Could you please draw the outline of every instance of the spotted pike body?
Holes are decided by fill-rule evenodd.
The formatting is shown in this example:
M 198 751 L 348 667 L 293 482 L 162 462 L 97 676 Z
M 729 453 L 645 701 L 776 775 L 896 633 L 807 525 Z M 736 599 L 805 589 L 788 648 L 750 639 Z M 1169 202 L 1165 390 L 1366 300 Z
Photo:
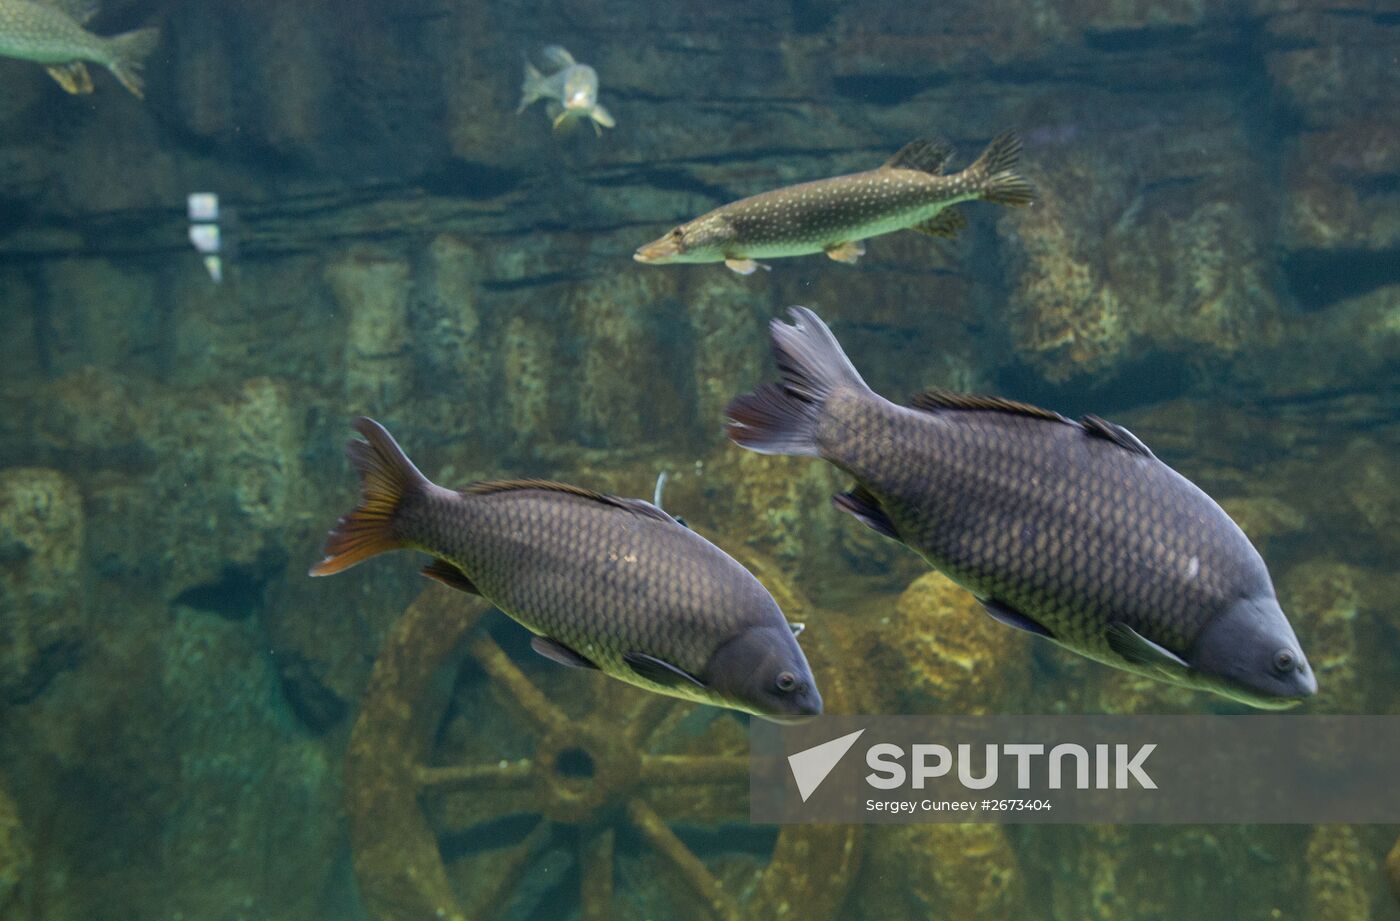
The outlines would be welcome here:
M 1033 189 L 1014 169 L 1022 145 L 1013 134 L 1004 134 L 993 141 L 979 159 L 960 173 L 942 174 L 952 149 L 938 141 L 913 141 L 878 169 L 805 183 L 770 191 L 727 204 L 681 226 L 637 251 L 635 259 L 648 264 L 723 262 L 746 275 L 758 265 L 754 260 L 823 253 L 839 261 L 854 262 L 865 251 L 861 240 L 905 229 L 950 238 L 967 222 L 952 206 L 975 199 L 1013 206 L 1027 205 L 1033 198 Z
M 596 669 L 630 684 L 680 698 L 739 709 L 778 719 L 820 713 L 821 702 L 805 658 L 777 604 L 755 577 L 729 555 L 649 502 L 602 495 L 573 486 L 542 481 L 483 482 L 460 492 L 434 486 L 415 469 L 385 430 L 366 419 L 357 425 L 368 441 L 351 441 L 348 452 L 365 479 L 365 497 L 357 511 L 343 519 L 327 543 L 327 559 L 313 569 L 313 576 L 335 573 L 378 552 L 398 548 L 419 549 L 437 558 L 424 573 L 453 587 L 480 594 L 536 634 L 535 650 L 563 664 Z
M 1211 498 L 1161 461 L 1126 429 L 1092 416 L 1076 421 L 1033 406 L 996 398 L 932 391 L 905 407 L 881 398 L 866 386 L 825 325 L 812 312 L 796 307 L 797 326 L 774 322 L 774 348 L 785 379 L 731 403 L 729 437 L 759 452 L 820 456 L 852 475 L 858 486 L 835 499 L 837 506 L 879 532 L 902 542 L 974 594 L 995 618 L 1106 664 L 1186 686 L 1213 691 L 1259 707 L 1283 707 L 1315 692 L 1316 681 L 1278 602 L 1265 564 L 1241 530 Z

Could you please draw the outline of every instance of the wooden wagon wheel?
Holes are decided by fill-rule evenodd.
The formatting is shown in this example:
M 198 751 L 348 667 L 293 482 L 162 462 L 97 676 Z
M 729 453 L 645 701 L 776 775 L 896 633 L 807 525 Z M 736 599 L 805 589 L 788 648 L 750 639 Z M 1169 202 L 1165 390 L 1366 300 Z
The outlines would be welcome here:
M 713 749 L 702 744 L 678 755 L 654 751 L 669 725 L 695 715 L 696 706 L 647 693 L 592 673 L 585 677 L 590 692 L 609 702 L 573 715 L 541 691 L 479 621 L 490 608 L 483 600 L 431 585 L 413 602 L 392 631 L 377 663 L 346 756 L 346 794 L 355 869 L 362 896 L 375 921 L 496 921 L 535 860 L 547 849 L 572 848 L 578 869 L 582 921 L 605 921 L 615 917 L 613 883 L 620 836 L 643 843 L 669 867 L 696 916 L 722 921 L 795 918 L 814 921 L 838 916 L 857 865 L 860 830 L 849 826 L 787 826 L 779 830 L 766 866 L 742 894 L 731 892 L 672 828 L 671 823 L 747 819 L 748 758 L 737 723 L 724 715 L 714 725 L 731 730 L 728 743 Z M 495 699 L 535 733 L 533 751 L 524 756 L 481 758 L 466 764 L 434 764 L 432 740 L 441 718 L 429 702 L 443 672 L 464 662 L 482 670 Z M 538 816 L 519 841 L 493 855 L 487 883 L 458 898 L 434 828 L 457 828 L 524 811 Z M 829 709 L 841 711 L 843 691 L 819 652 L 813 658 Z M 801 612 L 801 602 L 770 572 L 759 572 L 790 616 Z M 816 624 L 804 637 L 804 648 L 823 633 Z

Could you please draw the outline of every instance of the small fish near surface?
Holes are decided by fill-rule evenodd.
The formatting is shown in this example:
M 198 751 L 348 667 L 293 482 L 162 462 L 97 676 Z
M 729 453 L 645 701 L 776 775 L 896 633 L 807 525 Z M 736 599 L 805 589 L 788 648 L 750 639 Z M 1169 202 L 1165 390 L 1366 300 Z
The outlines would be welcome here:
M 596 135 L 601 136 L 603 127 L 613 128 L 616 123 L 612 116 L 597 100 L 599 81 L 594 68 L 576 61 L 570 52 L 558 45 L 545 48 L 542 55 L 550 69 L 547 74 L 538 69 L 527 59 L 520 103 L 516 113 L 522 112 L 541 98 L 547 100 L 546 111 L 555 131 L 569 128 L 585 120 L 592 125 Z
M 155 48 L 159 35 L 156 28 L 147 28 L 109 37 L 95 35 L 83 27 L 100 9 L 96 0 L 0 0 L 0 56 L 41 63 L 65 91 L 75 95 L 93 92 L 93 82 L 84 62 L 92 62 L 107 68 L 135 96 L 143 98 L 142 68 L 144 61 Z
M 1128 430 L 1092 415 L 1075 421 L 1048 410 L 1004 399 L 934 391 L 916 397 L 908 407 L 889 402 L 868 388 L 826 325 L 810 309 L 792 308 L 795 324 L 772 321 L 772 345 L 783 380 L 736 399 L 727 409 L 729 438 L 759 453 L 818 456 L 853 476 L 856 488 L 835 498 L 836 506 L 886 537 L 902 542 L 975 595 L 993 618 L 1109 665 L 1183 686 L 1211 691 L 1256 707 L 1279 710 L 1316 693 L 1316 678 L 1278 601 L 1264 562 L 1241 530 L 1209 496 L 1157 458 Z
M 724 262 L 732 271 L 747 275 L 764 266 L 756 260 L 825 252 L 833 260 L 853 264 L 865 253 L 864 239 L 905 229 L 939 237 L 953 237 L 967 223 L 964 215 L 953 207 L 961 202 L 982 201 L 1018 207 L 1030 204 L 1035 196 L 1031 185 L 1015 171 L 1022 144 L 1014 134 L 1006 133 L 994 139 L 975 162 L 959 173 L 943 173 L 952 152 L 948 144 L 926 138 L 909 143 L 878 169 L 789 186 L 727 204 L 678 227 L 636 251 L 633 259 L 648 264 Z
M 775 600 L 750 572 L 723 551 L 648 501 L 607 496 L 565 484 L 532 480 L 477 483 L 460 492 L 438 487 L 421 474 L 381 425 L 363 417 L 354 426 L 366 440 L 350 440 L 346 452 L 361 478 L 362 500 L 328 535 L 324 560 L 310 570 L 313 577 L 335 574 L 377 554 L 400 548 L 418 549 L 436 558 L 422 572 L 456 589 L 481 595 L 533 632 L 534 651 L 563 665 L 599 670 L 622 681 L 665 695 L 739 710 L 777 721 L 793 721 L 820 714 L 823 702 L 805 657 Z

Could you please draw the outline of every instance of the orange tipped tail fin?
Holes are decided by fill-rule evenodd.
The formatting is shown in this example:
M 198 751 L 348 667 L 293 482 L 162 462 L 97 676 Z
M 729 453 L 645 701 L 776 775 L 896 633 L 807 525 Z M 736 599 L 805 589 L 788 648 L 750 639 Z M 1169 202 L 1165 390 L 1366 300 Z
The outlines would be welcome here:
M 384 427 L 369 418 L 361 417 L 353 425 L 366 440 L 353 439 L 347 443 L 346 454 L 360 476 L 361 499 L 354 511 L 340 519 L 328 535 L 324 549 L 325 558 L 310 569 L 309 576 L 327 576 L 343 571 L 375 555 L 405 546 L 405 542 L 395 531 L 396 514 L 405 498 L 419 492 L 430 485 Z

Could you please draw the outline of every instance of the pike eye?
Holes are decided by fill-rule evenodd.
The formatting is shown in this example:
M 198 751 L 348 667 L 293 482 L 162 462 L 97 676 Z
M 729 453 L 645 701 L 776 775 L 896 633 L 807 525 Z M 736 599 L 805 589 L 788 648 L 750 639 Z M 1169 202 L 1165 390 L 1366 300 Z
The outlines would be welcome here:
M 1294 670 L 1296 663 L 1296 659 L 1293 653 L 1287 649 L 1281 649 L 1275 653 L 1273 665 L 1275 671 L 1281 675 L 1285 675 Z
M 797 678 L 792 672 L 784 671 L 778 675 L 775 684 L 778 691 L 785 693 L 790 693 L 797 687 Z

